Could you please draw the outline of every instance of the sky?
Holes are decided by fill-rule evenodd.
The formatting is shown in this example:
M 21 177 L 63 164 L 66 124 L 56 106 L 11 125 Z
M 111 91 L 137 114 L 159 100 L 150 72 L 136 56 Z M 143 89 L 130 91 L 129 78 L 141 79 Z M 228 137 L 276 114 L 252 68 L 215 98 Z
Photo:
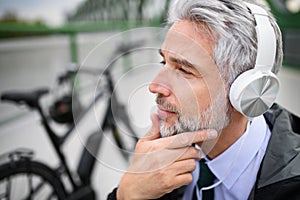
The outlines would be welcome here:
M 13 12 L 18 16 L 23 19 L 30 20 L 41 19 L 50 25 L 54 26 L 58 26 L 64 23 L 66 13 L 70 12 L 75 9 L 77 5 L 85 0 L 0 0 L 0 16 L 2 16 L 5 12 L 9 11 Z

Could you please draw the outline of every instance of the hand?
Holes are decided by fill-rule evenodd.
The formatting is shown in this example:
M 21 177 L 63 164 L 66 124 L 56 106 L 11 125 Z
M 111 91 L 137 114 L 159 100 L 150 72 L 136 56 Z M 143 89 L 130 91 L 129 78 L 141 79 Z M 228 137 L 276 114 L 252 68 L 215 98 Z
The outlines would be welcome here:
M 123 176 L 120 182 L 117 192 L 117 199 L 156 199 L 174 190 L 175 189 L 188 184 L 192 181 L 192 173 L 196 166 L 196 160 L 201 159 L 201 152 L 190 144 L 198 143 L 207 139 L 212 139 L 217 136 L 217 132 L 212 130 L 208 130 L 193 132 L 186 132 L 173 136 L 164 138 L 160 138 L 159 125 L 159 120 L 156 114 L 151 116 L 153 125 L 150 131 L 142 138 L 138 141 L 133 158 L 127 172 Z

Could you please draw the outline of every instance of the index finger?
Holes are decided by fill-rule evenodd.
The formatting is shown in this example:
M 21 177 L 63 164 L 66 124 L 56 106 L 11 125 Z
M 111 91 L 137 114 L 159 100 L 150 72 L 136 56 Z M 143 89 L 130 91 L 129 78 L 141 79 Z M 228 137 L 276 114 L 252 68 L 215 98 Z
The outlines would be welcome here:
M 152 140 L 156 139 L 160 137 L 160 127 L 159 129 L 160 124 L 159 119 L 157 114 L 152 114 L 151 116 L 152 126 L 150 130 L 140 139 L 143 140 Z
M 211 139 L 215 139 L 218 135 L 216 130 L 210 129 L 206 129 L 208 130 L 204 130 L 192 132 L 186 132 L 176 135 L 170 137 L 162 138 L 166 140 L 165 142 L 169 144 L 168 147 L 173 149 L 178 148 L 186 147 L 192 144 L 201 142 L 207 140 Z

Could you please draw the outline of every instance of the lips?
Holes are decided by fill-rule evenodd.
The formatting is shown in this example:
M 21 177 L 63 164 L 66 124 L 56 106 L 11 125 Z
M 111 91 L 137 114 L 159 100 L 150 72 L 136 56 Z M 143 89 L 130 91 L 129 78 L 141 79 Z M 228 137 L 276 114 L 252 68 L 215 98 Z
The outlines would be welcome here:
M 157 113 L 160 117 L 164 118 L 169 117 L 175 115 L 176 115 L 176 113 L 168 110 L 163 107 L 164 106 L 158 105 L 157 106 L 158 108 Z

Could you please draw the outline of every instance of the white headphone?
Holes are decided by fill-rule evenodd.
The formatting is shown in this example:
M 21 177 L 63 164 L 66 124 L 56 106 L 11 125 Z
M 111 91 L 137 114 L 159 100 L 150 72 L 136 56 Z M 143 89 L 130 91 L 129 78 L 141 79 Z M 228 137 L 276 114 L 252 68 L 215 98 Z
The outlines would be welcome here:
M 260 115 L 264 113 L 271 107 L 275 100 L 279 90 L 279 81 L 275 74 L 271 71 L 273 67 L 275 61 L 276 49 L 276 39 L 274 30 L 269 20 L 267 12 L 262 8 L 254 4 L 246 3 L 248 7 L 251 11 L 254 16 L 256 23 L 256 31 L 258 43 L 257 46 L 257 52 L 256 63 L 254 69 L 249 70 L 239 75 L 233 83 L 230 89 L 229 96 L 230 101 L 234 108 L 241 113 L 247 117 L 252 118 Z

